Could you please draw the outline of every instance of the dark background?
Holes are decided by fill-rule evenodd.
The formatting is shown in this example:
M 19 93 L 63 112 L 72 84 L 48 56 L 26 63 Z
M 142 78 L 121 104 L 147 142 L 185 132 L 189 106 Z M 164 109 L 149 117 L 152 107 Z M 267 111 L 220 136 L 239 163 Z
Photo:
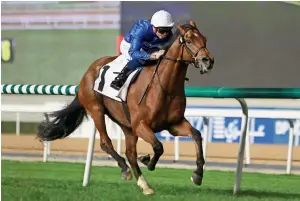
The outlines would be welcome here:
M 199 29 L 208 39 L 208 48 L 215 57 L 215 64 L 214 68 L 210 74 L 201 76 L 198 70 L 191 66 L 188 71 L 188 76 L 190 80 L 185 86 L 211 86 L 234 87 L 300 87 L 300 67 L 299 63 L 300 53 L 300 6 L 290 4 L 282 2 L 146 2 L 121 2 L 121 33 L 125 34 L 137 19 L 144 18 L 150 18 L 156 10 L 164 9 L 170 12 L 178 23 L 185 23 L 191 19 L 195 20 Z

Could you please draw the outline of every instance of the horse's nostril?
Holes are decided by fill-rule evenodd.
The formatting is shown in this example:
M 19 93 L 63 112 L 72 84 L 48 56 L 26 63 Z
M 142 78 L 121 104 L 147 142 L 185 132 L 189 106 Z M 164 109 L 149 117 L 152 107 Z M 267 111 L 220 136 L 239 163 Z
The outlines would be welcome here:
M 202 60 L 204 63 L 209 63 L 210 62 L 210 58 L 208 57 L 203 57 Z

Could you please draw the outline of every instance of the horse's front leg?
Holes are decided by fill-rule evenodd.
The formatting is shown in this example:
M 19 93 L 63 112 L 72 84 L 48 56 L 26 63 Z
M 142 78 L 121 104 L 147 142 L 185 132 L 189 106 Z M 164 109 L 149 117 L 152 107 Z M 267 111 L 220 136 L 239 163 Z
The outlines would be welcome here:
M 147 166 L 148 170 L 152 171 L 155 170 L 155 167 L 160 157 L 163 153 L 164 151 L 162 143 L 158 140 L 154 133 L 148 125 L 143 121 L 141 121 L 135 130 L 136 133 L 138 137 L 142 138 L 144 141 L 148 142 L 152 146 L 154 153 L 153 157 L 150 160 L 150 155 L 142 156 L 138 158 L 141 162 Z
M 205 161 L 203 155 L 202 140 L 201 133 L 196 129 L 184 118 L 182 121 L 177 124 L 171 126 L 169 129 L 170 134 L 174 136 L 190 136 L 194 139 L 196 146 L 197 159 L 196 162 L 197 168 L 193 173 L 192 177 L 191 178 L 192 182 L 197 185 L 201 185 L 202 184 L 203 172 L 203 167 L 205 163 Z

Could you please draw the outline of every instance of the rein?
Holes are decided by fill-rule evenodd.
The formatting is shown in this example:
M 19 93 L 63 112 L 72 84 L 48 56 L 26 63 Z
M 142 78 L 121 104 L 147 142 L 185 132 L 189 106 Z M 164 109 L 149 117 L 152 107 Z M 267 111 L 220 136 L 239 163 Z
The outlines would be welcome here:
M 167 52 L 159 59 L 157 63 L 154 71 L 150 80 L 141 97 L 138 103 L 139 106 L 147 92 L 149 87 L 151 84 L 153 80 L 155 75 L 157 75 L 159 84 L 161 89 L 166 95 L 172 99 L 175 97 L 180 97 L 180 95 L 175 95 L 169 92 L 165 89 L 163 87 L 158 73 L 157 73 L 159 65 L 160 65 L 161 61 L 165 59 L 166 60 L 182 63 L 186 65 L 193 64 L 196 68 L 196 58 L 201 49 L 202 49 L 206 48 L 203 46 L 199 47 L 195 53 L 186 45 L 186 41 L 184 40 L 184 36 L 191 28 L 190 28 L 185 31 L 184 35 L 181 35 L 180 34 L 179 41 L 180 45 L 184 45 L 183 46 L 181 54 L 180 59 L 176 59 L 170 58 L 165 56 Z M 183 57 L 183 52 L 184 48 L 192 59 L 190 60 L 184 60 Z

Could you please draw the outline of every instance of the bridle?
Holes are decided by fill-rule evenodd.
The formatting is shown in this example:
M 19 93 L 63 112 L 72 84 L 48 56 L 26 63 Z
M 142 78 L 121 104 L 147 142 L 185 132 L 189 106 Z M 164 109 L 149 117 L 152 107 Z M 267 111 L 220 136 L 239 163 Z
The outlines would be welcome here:
M 185 32 L 184 34 L 179 36 L 179 41 L 180 45 L 183 45 L 182 52 L 180 58 L 181 59 L 175 59 L 167 57 L 164 55 L 163 54 L 162 59 L 171 60 L 169 61 L 180 62 L 189 65 L 189 64 L 193 64 L 196 68 L 200 68 L 197 65 L 197 56 L 198 54 L 201 50 L 207 48 L 204 46 L 199 47 L 195 53 L 188 47 L 186 42 L 184 38 L 185 34 L 190 30 L 196 29 L 194 28 L 188 28 Z M 192 58 L 191 60 L 187 60 L 183 59 L 183 53 L 184 47 L 188 55 Z
M 179 36 L 179 41 L 180 45 L 184 45 L 183 46 L 181 54 L 180 59 L 176 59 L 170 58 L 165 56 L 167 52 L 167 50 L 164 55 L 159 59 L 151 78 L 140 99 L 138 103 L 139 105 L 145 96 L 153 80 L 155 75 L 157 75 L 159 84 L 161 89 L 166 95 L 172 99 L 175 97 L 179 97 L 184 98 L 179 95 L 172 94 L 163 87 L 159 76 L 157 72 L 158 70 L 158 68 L 162 60 L 168 60 L 176 62 L 179 62 L 187 65 L 192 64 L 197 68 L 199 68 L 199 66 L 197 66 L 197 56 L 198 54 L 201 50 L 207 48 L 204 46 L 199 47 L 195 53 L 188 47 L 186 42 L 184 39 L 185 34 L 190 30 L 197 29 L 193 27 L 191 27 L 186 30 L 184 34 Z M 187 51 L 188 55 L 192 58 L 191 60 L 187 60 L 183 59 L 183 54 L 184 48 Z

